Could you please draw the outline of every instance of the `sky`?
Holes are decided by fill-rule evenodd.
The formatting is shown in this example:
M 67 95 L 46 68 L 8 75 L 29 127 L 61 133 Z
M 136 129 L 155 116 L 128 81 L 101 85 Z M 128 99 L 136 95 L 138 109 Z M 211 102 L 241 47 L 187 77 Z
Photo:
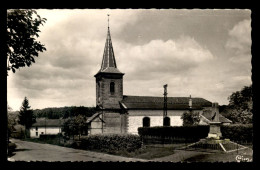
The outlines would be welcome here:
M 162 10 L 154 9 L 58 9 L 51 10 L 46 9 L 38 9 L 37 13 L 43 18 L 47 19 L 46 23 L 41 26 L 38 41 L 45 45 L 47 51 L 40 53 L 31 66 L 21 68 L 14 73 L 10 72 L 7 78 L 7 103 L 14 110 L 19 110 L 26 95 L 28 99 L 32 109 L 41 109 L 51 107 L 78 106 L 94 107 L 96 103 L 95 75 L 100 69 L 105 45 L 108 23 L 108 13 L 111 37 L 118 69 L 125 74 L 123 80 L 123 95 L 158 96 L 163 97 L 163 85 L 168 84 L 168 97 L 200 97 L 213 102 L 217 102 L 221 105 L 228 104 L 228 98 L 233 92 L 238 91 L 252 83 L 251 78 L 251 11 L 234 9 L 230 10 L 204 10 L 166 9 Z

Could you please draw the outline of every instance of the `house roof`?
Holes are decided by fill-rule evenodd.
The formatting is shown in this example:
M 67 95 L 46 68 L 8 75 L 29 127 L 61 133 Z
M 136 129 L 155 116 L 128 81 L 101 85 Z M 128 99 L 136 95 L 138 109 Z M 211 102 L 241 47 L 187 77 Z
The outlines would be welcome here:
M 90 117 L 88 118 L 86 123 L 88 123 L 95 119 L 95 118 L 101 114 L 101 112 L 98 112 L 96 113 Z
M 163 109 L 164 105 L 164 97 L 144 96 L 123 96 L 123 100 L 120 102 L 128 109 Z M 189 101 L 190 97 L 167 97 L 167 109 L 177 110 L 181 109 L 180 110 L 188 109 L 189 107 Z M 211 107 L 212 105 L 213 104 L 209 101 L 202 98 L 192 98 L 192 108 L 195 109 L 201 109 L 204 107 Z
M 36 123 L 33 124 L 32 127 L 59 127 L 67 120 L 65 119 L 46 119 L 45 121 L 45 118 L 38 118 L 37 120 L 36 118 Z
M 224 117 L 223 115 L 219 114 L 219 121 L 223 123 L 232 123 L 232 121 Z M 210 121 L 213 115 L 212 116 L 212 112 L 203 112 L 202 115 L 207 119 Z

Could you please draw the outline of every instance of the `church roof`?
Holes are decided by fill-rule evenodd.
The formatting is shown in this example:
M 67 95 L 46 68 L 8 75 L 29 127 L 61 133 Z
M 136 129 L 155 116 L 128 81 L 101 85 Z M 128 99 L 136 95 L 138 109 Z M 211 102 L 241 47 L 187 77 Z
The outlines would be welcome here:
M 126 107 L 128 109 L 163 109 L 164 105 L 164 97 L 144 96 L 123 96 L 123 100 L 120 102 L 123 103 Z M 189 101 L 190 97 L 167 97 L 167 109 L 175 110 L 185 110 L 189 108 Z M 192 108 L 195 109 L 201 109 L 204 107 L 211 107 L 212 105 L 213 104 L 209 101 L 202 98 L 192 98 Z
M 101 68 L 97 74 L 102 73 L 109 73 L 124 74 L 120 72 L 117 67 L 113 49 L 111 36 L 110 34 L 110 30 L 108 26 L 108 31 L 105 46 L 103 56 L 101 67 Z

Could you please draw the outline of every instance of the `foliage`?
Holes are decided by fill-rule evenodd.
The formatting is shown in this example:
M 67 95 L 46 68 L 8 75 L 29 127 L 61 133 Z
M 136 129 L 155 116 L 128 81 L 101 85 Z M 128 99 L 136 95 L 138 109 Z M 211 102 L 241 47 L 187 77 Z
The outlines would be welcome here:
M 228 97 L 229 101 L 229 106 L 233 108 L 238 108 L 242 110 L 245 110 L 252 111 L 252 99 L 253 95 L 252 90 L 252 85 L 248 86 L 244 86 L 240 91 L 237 91 L 233 93 Z
M 12 108 L 8 106 L 7 105 L 8 111 L 7 109 L 8 116 L 7 114 L 8 122 L 8 134 L 10 134 L 14 131 L 14 127 L 16 124 L 16 115 L 11 112 L 12 110 Z
M 221 130 L 223 137 L 227 138 L 233 141 L 251 142 L 252 142 L 253 138 L 253 125 L 251 124 L 234 124 L 230 125 L 226 125 L 221 127 Z
M 230 119 L 231 120 L 233 121 L 231 122 L 243 124 L 253 123 L 253 116 L 252 112 L 248 111 L 249 110 L 236 109 L 232 109 L 230 110 L 228 115 L 226 115 L 226 118 Z
M 81 143 L 80 147 L 81 149 L 98 150 L 108 152 L 112 152 L 122 150 L 129 152 L 135 151 L 137 149 L 141 148 L 142 144 L 141 138 L 137 135 L 129 134 L 97 134 L 95 135 L 90 135 L 86 137 L 81 139 Z
M 12 134 L 11 132 L 11 136 L 12 138 L 23 139 L 25 138 L 25 130 L 24 126 L 23 126 L 19 124 L 18 124 L 14 126 L 14 130 Z
M 229 101 L 228 109 L 227 109 L 222 112 L 226 112 L 224 115 L 225 117 L 229 119 L 234 123 L 240 123 L 245 124 L 252 123 L 253 117 L 253 103 L 252 99 L 253 95 L 252 90 L 252 85 L 248 86 L 246 86 L 239 91 L 233 93 L 228 97 Z
M 33 63 L 35 63 L 34 57 L 38 57 L 38 52 L 42 52 L 46 49 L 42 43 L 38 42 L 34 39 L 39 37 L 39 26 L 45 24 L 46 19 L 39 16 L 35 10 L 27 9 L 26 10 L 22 9 L 12 9 L 7 11 L 7 58 L 8 62 L 7 71 L 12 70 L 15 74 L 15 69 L 22 67 L 29 66 Z
M 207 137 L 209 132 L 209 126 L 207 125 L 198 125 L 194 126 L 182 126 L 158 127 L 139 127 L 138 130 L 138 134 L 141 136 L 154 136 L 163 138 L 167 137 L 176 138 L 182 138 L 186 140 L 187 141 L 197 141 L 200 139 Z M 223 125 L 221 126 L 221 130 L 223 138 L 227 138 L 234 141 L 243 141 L 252 142 L 253 128 L 252 124 L 235 124 L 233 125 Z
M 80 139 L 80 135 L 84 133 L 85 130 L 86 132 L 87 126 L 86 121 L 86 117 L 81 115 L 79 115 L 71 118 L 70 118 L 66 121 L 64 123 L 62 127 L 62 131 L 64 132 L 66 136 L 70 136 L 72 135 L 74 139 L 74 135 L 78 135 Z
M 29 106 L 29 100 L 25 97 L 19 112 L 18 118 L 19 117 L 18 123 L 25 126 L 26 129 L 29 129 L 32 125 L 32 124 L 36 122 L 36 119 L 34 115 L 32 110 L 29 108 L 32 106 Z
M 72 106 L 70 107 L 52 108 L 45 108 L 40 110 L 40 109 L 33 110 L 33 111 L 37 118 L 45 117 L 51 119 L 65 118 L 72 117 L 80 115 L 88 117 L 91 117 L 96 111 L 95 107 L 86 107 L 82 106 L 76 107 L 77 106 Z
M 200 121 L 200 116 L 199 112 L 191 112 L 193 111 L 189 112 L 185 111 L 182 115 L 181 118 L 183 121 L 183 126 L 197 125 Z
M 156 127 L 139 127 L 138 130 L 138 134 L 141 136 L 154 136 L 163 137 L 182 138 L 188 141 L 194 141 L 204 138 L 208 135 L 209 130 L 209 126 L 205 126 L 201 125 L 200 126 L 196 125 L 192 125 L 188 126 L 176 126 L 164 127 L 160 126 Z
M 13 156 L 13 153 L 17 147 L 18 146 L 14 143 L 10 143 L 12 142 L 8 143 L 8 156 Z

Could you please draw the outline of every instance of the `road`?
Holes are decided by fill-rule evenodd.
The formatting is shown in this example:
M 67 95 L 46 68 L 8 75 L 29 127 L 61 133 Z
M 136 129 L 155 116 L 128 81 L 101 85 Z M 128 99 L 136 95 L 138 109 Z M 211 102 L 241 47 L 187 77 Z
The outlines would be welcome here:
M 100 153 L 83 150 L 76 149 L 63 147 L 55 145 L 45 144 L 35 143 L 33 142 L 23 141 L 16 139 L 11 139 L 11 141 L 17 145 L 16 151 L 15 151 L 13 156 L 8 160 L 13 161 L 46 161 L 50 162 L 61 161 L 61 162 L 66 161 L 70 161 L 74 162 L 81 161 L 91 161 L 95 162 L 98 161 L 105 162 L 110 161 L 115 162 L 119 161 L 120 162 L 135 162 L 137 161 L 142 162 L 146 162 L 146 160 L 141 159 L 129 158 L 118 156 Z

